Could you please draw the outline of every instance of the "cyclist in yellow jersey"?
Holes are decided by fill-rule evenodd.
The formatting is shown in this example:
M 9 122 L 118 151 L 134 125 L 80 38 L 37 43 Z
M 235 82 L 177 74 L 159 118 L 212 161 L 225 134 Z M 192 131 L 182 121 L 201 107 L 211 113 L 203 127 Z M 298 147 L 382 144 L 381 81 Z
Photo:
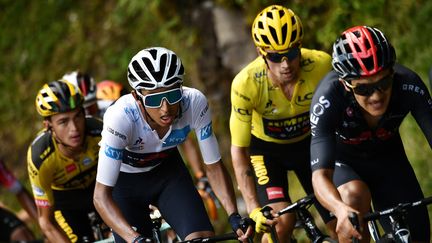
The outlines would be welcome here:
M 44 119 L 45 128 L 38 135 L 29 147 L 27 159 L 28 163 L 28 171 L 38 213 L 38 221 L 44 234 L 50 242 L 83 242 L 87 238 L 91 243 L 94 239 L 87 213 L 95 211 L 92 199 L 96 174 L 99 148 L 98 144 L 101 138 L 102 122 L 93 118 L 85 118 L 83 103 L 84 99 L 79 90 L 72 84 L 65 81 L 54 81 L 44 85 L 36 97 L 36 107 L 38 112 Z
M 266 8 L 257 15 L 252 26 L 252 34 L 259 56 L 247 66 L 234 78 L 231 89 L 231 99 L 232 107 L 230 119 L 232 161 L 238 184 L 244 198 L 249 215 L 256 223 L 256 232 L 269 232 L 268 225 L 276 225 L 279 241 L 284 242 L 289 242 L 295 222 L 295 214 L 286 214 L 274 220 L 266 220 L 261 210 L 264 205 L 268 205 L 276 211 L 288 206 L 291 201 L 288 193 L 287 170 L 293 170 L 307 193 L 313 193 L 309 160 L 310 135 L 309 108 L 315 88 L 322 77 L 331 70 L 331 57 L 323 51 L 313 50 L 302 48 L 303 28 L 299 17 L 291 10 L 281 6 L 274 5 Z M 316 205 L 325 222 L 331 221 L 328 212 L 320 205 Z M 268 240 L 264 236 L 262 241 Z

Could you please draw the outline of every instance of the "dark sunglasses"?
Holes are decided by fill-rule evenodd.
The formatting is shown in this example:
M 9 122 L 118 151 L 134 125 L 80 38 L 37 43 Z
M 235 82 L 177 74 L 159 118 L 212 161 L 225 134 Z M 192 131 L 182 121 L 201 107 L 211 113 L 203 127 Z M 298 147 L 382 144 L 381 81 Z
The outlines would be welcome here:
M 144 106 L 150 108 L 159 108 L 162 106 L 162 102 L 164 99 L 171 105 L 175 104 L 181 101 L 183 97 L 182 90 L 181 88 L 175 88 L 177 89 L 173 89 L 157 93 L 155 93 L 144 95 L 140 93 L 142 92 L 137 92 L 142 99 L 143 101 Z
M 382 92 L 383 92 L 390 88 L 391 85 L 393 80 L 393 73 L 389 74 L 378 81 L 374 83 L 368 84 L 364 84 L 352 85 L 348 82 L 345 79 L 344 81 L 347 86 L 352 89 L 355 94 L 362 96 L 371 96 L 375 91 L 376 90 Z
M 271 53 L 267 52 L 264 52 L 265 58 L 266 58 L 272 62 L 277 63 L 278 63 L 282 62 L 284 58 L 288 59 L 288 61 L 291 61 L 298 57 L 300 53 L 300 48 L 296 47 L 297 48 L 292 48 L 285 52 L 280 53 L 278 52 Z

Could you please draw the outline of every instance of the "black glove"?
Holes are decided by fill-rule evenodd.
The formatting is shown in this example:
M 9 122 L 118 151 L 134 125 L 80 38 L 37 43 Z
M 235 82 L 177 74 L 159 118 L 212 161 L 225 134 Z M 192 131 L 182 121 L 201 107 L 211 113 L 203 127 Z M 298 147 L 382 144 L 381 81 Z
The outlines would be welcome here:
M 255 222 L 251 219 L 247 217 L 243 217 L 243 218 L 237 213 L 233 213 L 229 216 L 228 220 L 234 232 L 238 231 L 237 230 L 237 229 L 241 229 L 243 232 L 247 232 L 246 231 L 249 226 L 251 226 L 253 230 L 255 227 Z

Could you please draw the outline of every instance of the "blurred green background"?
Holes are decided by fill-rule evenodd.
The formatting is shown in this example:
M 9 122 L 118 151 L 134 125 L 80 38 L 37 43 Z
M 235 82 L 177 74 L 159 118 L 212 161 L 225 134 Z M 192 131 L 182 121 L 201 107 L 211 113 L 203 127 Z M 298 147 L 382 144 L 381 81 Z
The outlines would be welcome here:
M 183 60 L 186 70 L 186 85 L 199 88 L 209 97 L 213 110 L 215 131 L 221 143 L 221 149 L 226 164 L 230 167 L 228 118 L 230 109 L 228 100 L 231 80 L 238 70 L 231 68 L 236 65 L 240 67 L 256 55 L 250 51 L 244 51 L 243 45 L 221 43 L 225 33 L 234 32 L 228 28 L 238 26 L 246 35 L 246 42 L 251 45 L 250 26 L 256 14 L 263 8 L 274 3 L 286 6 L 294 10 L 302 20 L 305 32 L 304 47 L 324 50 L 331 54 L 331 44 L 343 30 L 355 25 L 371 25 L 383 30 L 396 48 L 398 61 L 416 71 L 428 83 L 428 71 L 431 66 L 432 48 L 432 28 L 430 24 L 432 13 L 432 1 L 420 0 L 377 0 L 371 1 L 353 0 L 275 1 L 253 0 L 216 0 L 212 1 L 190 0 L 167 1 L 157 0 L 130 1 L 126 0 L 36 0 L 32 1 L 18 0 L 0 0 L 0 140 L 0 155 L 19 178 L 29 187 L 25 168 L 27 147 L 42 126 L 42 121 L 35 110 L 34 101 L 36 93 L 43 83 L 57 79 L 66 72 L 78 69 L 90 72 L 97 81 L 108 79 L 116 80 L 128 86 L 126 76 L 127 65 L 131 57 L 141 49 L 151 46 L 165 46 L 175 51 Z M 415 169 L 425 194 L 432 195 L 431 150 L 415 121 L 410 116 L 403 124 L 401 131 L 408 155 Z M 20 209 L 15 199 L 5 189 L 0 189 L 0 200 L 14 210 Z M 225 25 L 221 26 L 214 11 L 229 13 L 236 18 L 224 18 Z M 294 200 L 304 194 L 293 181 L 292 195 Z M 239 62 L 233 57 L 245 57 Z M 236 55 L 228 56 L 228 50 Z M 239 34 L 238 39 L 245 39 Z

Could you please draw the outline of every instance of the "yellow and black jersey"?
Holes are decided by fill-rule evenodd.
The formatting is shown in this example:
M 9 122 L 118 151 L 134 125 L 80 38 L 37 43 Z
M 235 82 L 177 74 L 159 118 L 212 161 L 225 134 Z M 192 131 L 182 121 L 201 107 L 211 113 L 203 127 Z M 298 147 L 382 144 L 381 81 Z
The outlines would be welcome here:
M 312 98 L 315 89 L 320 80 L 331 70 L 331 56 L 322 51 L 301 48 L 301 69 L 298 82 L 295 86 L 293 95 L 291 100 L 287 99 L 282 90 L 278 87 L 273 85 L 272 81 L 268 78 L 267 68 L 263 58 L 259 57 L 252 62 L 247 66 L 234 78 L 231 89 L 231 105 L 230 127 L 232 144 L 241 147 L 246 147 L 250 145 L 251 133 L 256 137 L 265 141 L 283 144 L 298 142 L 306 137 L 310 134 L 309 111 Z
M 85 149 L 76 160 L 66 157 L 59 152 L 57 143 L 53 137 L 51 132 L 46 130 L 41 131 L 29 147 L 27 157 L 28 171 L 33 193 L 37 206 L 42 207 L 52 206 L 54 203 L 53 190 L 63 191 L 67 190 L 84 189 L 94 185 L 96 176 L 99 148 L 98 144 L 101 138 L 102 124 L 100 120 L 93 118 L 86 118 L 86 124 Z

